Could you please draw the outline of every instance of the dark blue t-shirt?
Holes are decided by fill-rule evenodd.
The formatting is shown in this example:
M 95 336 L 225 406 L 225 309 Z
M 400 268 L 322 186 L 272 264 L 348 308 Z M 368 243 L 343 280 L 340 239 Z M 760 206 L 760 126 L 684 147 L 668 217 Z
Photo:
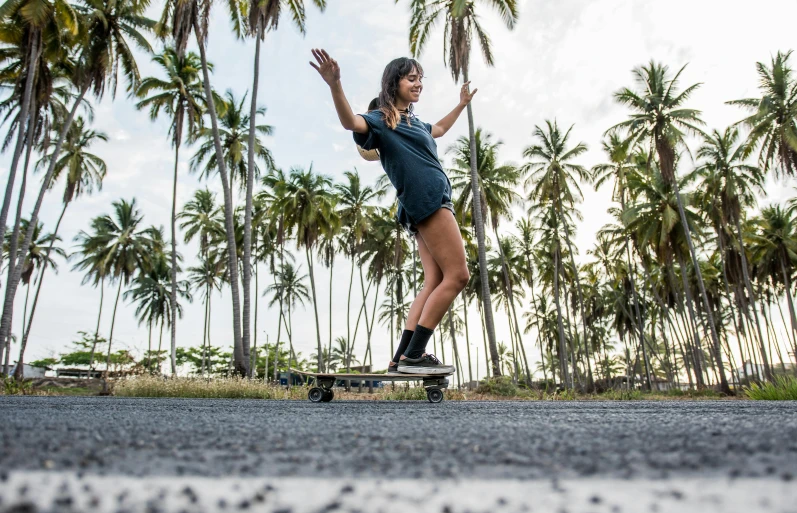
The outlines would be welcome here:
M 425 123 L 414 117 L 410 117 L 410 125 L 407 121 L 407 117 L 403 115 L 395 129 L 391 129 L 386 125 L 381 111 L 375 110 L 362 115 L 369 127 L 369 132 L 365 134 L 353 133 L 354 141 L 366 150 L 379 149 L 381 163 L 392 184 L 396 189 L 400 205 L 399 210 L 404 209 L 414 223 L 418 223 L 438 210 L 442 204 L 451 201 L 451 186 L 437 155 L 437 145 L 431 133 L 432 125 Z M 402 212 L 397 215 L 402 222 Z

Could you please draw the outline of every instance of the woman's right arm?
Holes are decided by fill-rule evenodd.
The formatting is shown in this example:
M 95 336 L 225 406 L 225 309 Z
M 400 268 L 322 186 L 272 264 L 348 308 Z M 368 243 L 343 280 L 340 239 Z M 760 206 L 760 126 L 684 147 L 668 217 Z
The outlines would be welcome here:
M 340 68 L 337 62 L 329 56 L 325 50 L 321 49 L 311 49 L 312 53 L 317 60 L 318 64 L 310 62 L 310 65 L 316 69 L 324 80 L 329 86 L 338 116 L 342 126 L 346 129 L 362 134 L 367 134 L 369 130 L 368 125 L 362 116 L 358 116 L 354 114 L 345 96 L 340 79 Z

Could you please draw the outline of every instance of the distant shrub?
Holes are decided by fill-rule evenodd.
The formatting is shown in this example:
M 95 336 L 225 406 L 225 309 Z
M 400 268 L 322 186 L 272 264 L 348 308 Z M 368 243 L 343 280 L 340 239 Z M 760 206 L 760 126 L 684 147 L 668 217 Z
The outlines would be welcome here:
M 3 394 L 8 395 L 30 395 L 32 392 L 32 384 L 28 381 L 22 380 L 18 380 L 13 377 L 5 377 L 1 379 L 3 385 L 1 389 Z
M 745 394 L 750 398 L 756 400 L 797 400 L 797 378 L 790 376 L 777 376 L 773 382 L 768 382 L 760 384 L 753 383 L 749 387 L 745 389 Z
M 521 391 L 517 385 L 515 385 L 511 378 L 507 376 L 498 376 L 500 377 L 486 378 L 480 382 L 476 390 L 476 394 L 486 394 L 507 397 L 515 397 L 528 394 L 527 390 Z

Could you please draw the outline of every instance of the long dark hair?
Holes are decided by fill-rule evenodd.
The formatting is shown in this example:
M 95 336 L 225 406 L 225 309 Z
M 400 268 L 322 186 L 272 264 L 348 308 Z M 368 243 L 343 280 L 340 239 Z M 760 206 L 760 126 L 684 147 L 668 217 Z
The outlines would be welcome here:
M 423 69 L 417 61 L 410 58 L 403 57 L 392 60 L 386 67 L 383 73 L 379 98 L 379 108 L 385 118 L 385 124 L 394 130 L 400 119 L 400 113 L 395 104 L 396 97 L 400 80 L 409 75 L 414 69 L 423 76 Z M 408 108 L 411 111 L 413 107 L 411 103 Z

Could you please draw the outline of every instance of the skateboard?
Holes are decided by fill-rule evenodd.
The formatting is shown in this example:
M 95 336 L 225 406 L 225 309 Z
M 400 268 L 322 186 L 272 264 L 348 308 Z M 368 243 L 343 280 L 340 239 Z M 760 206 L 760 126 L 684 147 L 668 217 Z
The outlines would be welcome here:
M 444 398 L 443 390 L 447 388 L 449 384 L 447 377 L 454 373 L 433 375 L 427 374 L 355 374 L 315 373 L 290 369 L 290 372 L 314 378 L 316 384 L 308 393 L 308 399 L 315 403 L 331 401 L 334 397 L 333 387 L 336 381 L 343 380 L 400 381 L 423 381 L 423 385 L 426 390 L 428 400 L 432 403 L 441 403 Z

